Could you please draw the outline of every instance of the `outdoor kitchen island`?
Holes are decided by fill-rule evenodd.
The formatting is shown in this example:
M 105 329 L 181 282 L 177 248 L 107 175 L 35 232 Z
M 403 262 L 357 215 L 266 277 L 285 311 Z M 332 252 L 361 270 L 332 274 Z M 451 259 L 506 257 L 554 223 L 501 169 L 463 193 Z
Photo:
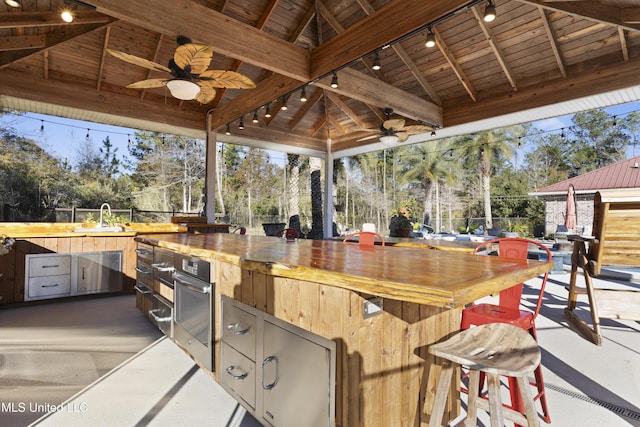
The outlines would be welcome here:
M 541 274 L 552 269 L 552 263 L 481 256 L 457 252 L 397 247 L 366 247 L 327 240 L 298 240 L 289 242 L 282 238 L 228 234 L 159 234 L 134 238 L 140 243 L 205 259 L 210 261 L 214 286 L 214 316 L 215 332 L 214 375 L 218 383 L 231 369 L 220 365 L 221 339 L 226 328 L 221 315 L 223 301 L 230 299 L 329 340 L 335 342 L 335 426 L 410 426 L 427 424 L 438 377 L 433 358 L 427 355 L 427 346 L 448 336 L 459 329 L 460 310 L 465 304 Z M 449 408 L 448 417 L 454 418 L 459 411 L 458 404 Z M 298 413 L 297 425 L 305 425 L 305 413 Z

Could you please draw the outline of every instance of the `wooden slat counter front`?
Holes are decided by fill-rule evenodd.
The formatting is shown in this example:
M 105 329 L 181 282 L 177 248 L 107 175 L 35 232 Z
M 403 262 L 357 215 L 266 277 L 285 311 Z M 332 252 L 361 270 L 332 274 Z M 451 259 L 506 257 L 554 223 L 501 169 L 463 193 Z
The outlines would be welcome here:
M 551 270 L 553 263 L 478 256 L 464 253 L 400 247 L 381 247 L 361 248 L 357 245 L 325 240 L 321 241 L 303 240 L 288 243 L 282 238 L 227 234 L 137 236 L 135 240 L 212 260 L 216 269 L 216 317 L 220 312 L 220 295 L 229 296 L 337 343 L 336 404 L 336 425 L 345 427 L 400 426 L 427 425 L 438 376 L 432 357 L 427 354 L 425 346 L 443 339 L 459 329 L 460 308 L 470 302 Z M 373 295 L 383 297 L 383 313 L 363 319 L 364 301 Z M 448 415 L 454 417 L 459 408 L 455 404 Z M 220 349 L 216 348 L 217 364 Z

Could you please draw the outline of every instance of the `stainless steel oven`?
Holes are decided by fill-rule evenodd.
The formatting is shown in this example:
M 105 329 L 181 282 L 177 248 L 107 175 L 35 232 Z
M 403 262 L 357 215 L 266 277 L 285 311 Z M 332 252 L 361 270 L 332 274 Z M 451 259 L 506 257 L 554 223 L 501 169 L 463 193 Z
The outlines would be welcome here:
M 202 366 L 213 371 L 214 338 L 213 316 L 213 305 L 214 284 L 211 280 L 211 266 L 209 262 L 198 258 L 180 254 L 175 254 L 174 291 L 174 340 L 190 354 Z

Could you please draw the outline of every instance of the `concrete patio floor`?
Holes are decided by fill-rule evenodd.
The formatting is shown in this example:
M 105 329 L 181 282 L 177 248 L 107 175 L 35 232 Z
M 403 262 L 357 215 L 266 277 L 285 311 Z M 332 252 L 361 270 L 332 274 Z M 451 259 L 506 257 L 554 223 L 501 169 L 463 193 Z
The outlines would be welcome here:
M 260 425 L 181 350 L 157 331 L 136 309 L 134 295 L 68 301 L 25 307 L 0 310 L 0 427 L 42 426 L 234 426 L 251 427 Z M 541 313 L 537 320 L 538 338 L 541 349 L 547 394 L 553 426 L 640 426 L 640 324 L 628 321 L 603 321 L 603 346 L 594 345 L 568 326 L 564 316 L 569 275 L 565 273 L 550 276 Z M 527 283 L 524 294 L 534 303 L 538 278 Z M 488 416 L 479 417 L 479 425 L 489 425 Z M 615 281 L 609 281 L 607 286 L 619 286 Z

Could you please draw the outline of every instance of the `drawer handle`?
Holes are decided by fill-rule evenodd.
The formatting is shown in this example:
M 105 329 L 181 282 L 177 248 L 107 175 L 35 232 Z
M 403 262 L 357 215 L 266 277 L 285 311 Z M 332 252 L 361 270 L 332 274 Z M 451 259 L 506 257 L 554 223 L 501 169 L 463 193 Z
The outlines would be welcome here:
M 44 269 L 49 268 L 58 268 L 59 266 L 59 264 L 55 265 L 42 265 L 43 270 Z
M 262 365 L 262 385 L 263 389 L 268 390 L 273 389 L 277 385 L 278 381 L 278 360 L 276 356 L 269 356 L 263 360 Z M 275 362 L 275 377 L 274 381 L 268 384 L 265 384 L 265 366 L 271 362 Z
M 57 283 L 56 284 L 46 285 L 41 285 L 42 288 L 46 288 L 57 287 L 60 285 Z
M 154 321 L 158 322 L 159 323 L 164 322 L 168 322 L 172 321 L 172 317 L 162 317 L 157 315 L 156 313 L 157 313 L 161 310 L 157 309 L 153 309 L 155 310 L 149 310 L 149 313 L 152 318 L 153 316 Z
M 246 328 L 242 329 L 237 329 L 241 326 L 239 322 L 227 325 L 227 330 L 231 332 L 232 334 L 237 335 L 243 335 L 250 331 L 251 327 L 252 326 L 247 326 Z
M 137 267 L 136 266 L 135 271 L 144 275 L 149 275 L 153 272 L 150 270 L 144 269 Z
M 234 374 L 233 372 L 237 367 L 233 365 L 229 366 L 225 370 L 231 377 L 237 380 L 242 380 L 248 377 L 249 373 L 240 371 L 243 373 L 239 374 Z
M 152 266 L 156 271 L 163 272 L 172 272 L 176 269 L 172 266 L 168 267 L 167 266 L 163 266 L 163 264 L 152 264 Z
M 134 289 L 142 294 L 151 294 L 152 292 L 150 289 L 144 286 L 135 285 L 134 288 Z

